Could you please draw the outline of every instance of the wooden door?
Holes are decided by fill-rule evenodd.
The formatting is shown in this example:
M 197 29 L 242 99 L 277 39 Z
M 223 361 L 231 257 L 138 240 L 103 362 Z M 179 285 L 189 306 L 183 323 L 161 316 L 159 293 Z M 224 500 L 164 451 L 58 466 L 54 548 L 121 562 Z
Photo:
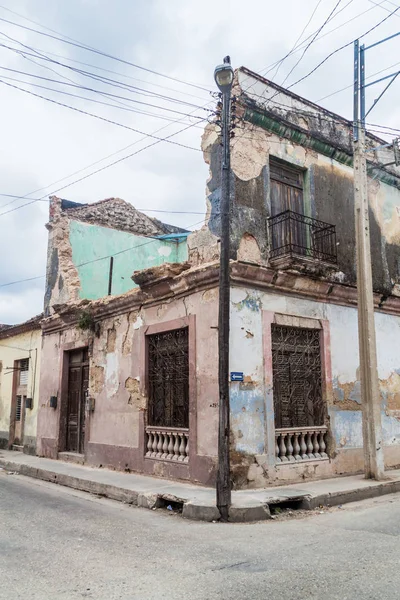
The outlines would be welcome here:
M 303 188 L 303 172 L 276 160 L 270 159 L 270 186 L 271 216 L 275 216 L 287 211 L 294 213 L 281 221 L 277 226 L 273 228 L 272 243 L 273 249 L 281 248 L 285 247 L 287 251 L 294 252 L 302 254 L 306 244 L 306 231 L 301 219 L 297 215 L 304 215 Z
M 86 349 L 71 352 L 69 358 L 68 398 L 67 417 L 67 439 L 66 450 L 71 452 L 84 453 L 85 427 L 85 401 L 88 388 L 89 370 L 87 349 Z

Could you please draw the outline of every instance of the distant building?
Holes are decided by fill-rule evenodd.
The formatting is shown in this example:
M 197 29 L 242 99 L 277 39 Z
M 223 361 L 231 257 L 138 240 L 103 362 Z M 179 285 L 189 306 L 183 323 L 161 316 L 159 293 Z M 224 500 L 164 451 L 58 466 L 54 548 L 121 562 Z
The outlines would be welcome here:
M 41 341 L 41 329 L 40 322 L 43 315 L 39 315 L 21 324 L 10 326 L 0 326 L 0 448 L 14 448 L 32 454 L 36 454 L 36 434 L 37 416 L 39 404 L 39 384 Z

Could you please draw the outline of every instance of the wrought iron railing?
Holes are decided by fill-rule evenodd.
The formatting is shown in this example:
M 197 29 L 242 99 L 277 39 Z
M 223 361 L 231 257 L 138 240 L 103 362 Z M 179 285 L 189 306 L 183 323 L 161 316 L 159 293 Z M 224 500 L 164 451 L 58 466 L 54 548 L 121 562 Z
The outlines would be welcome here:
M 269 227 L 271 246 L 270 255 L 270 259 L 275 259 L 288 256 L 291 257 L 300 256 L 332 264 L 337 264 L 337 251 L 335 226 L 289 210 L 287 210 L 279 214 L 269 218 Z

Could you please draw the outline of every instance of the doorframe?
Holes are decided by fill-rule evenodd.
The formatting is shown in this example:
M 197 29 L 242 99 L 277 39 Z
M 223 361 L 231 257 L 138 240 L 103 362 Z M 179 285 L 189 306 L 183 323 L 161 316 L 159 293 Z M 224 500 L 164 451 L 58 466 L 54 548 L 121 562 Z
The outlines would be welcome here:
M 65 452 L 67 447 L 67 437 L 68 399 L 69 379 L 70 353 L 76 351 L 88 349 L 89 385 L 90 383 L 90 344 L 88 342 L 77 345 L 75 343 L 65 344 L 62 349 L 61 381 L 60 392 L 60 410 L 59 421 L 58 444 L 58 452 Z M 89 422 L 89 416 L 85 410 L 83 411 L 85 422 L 85 437 L 83 445 L 83 453 L 86 454 L 88 440 Z
M 17 394 L 18 374 L 18 366 L 19 360 L 14 360 L 13 367 L 13 375 L 12 388 L 10 408 L 10 420 L 9 433 L 8 448 L 11 449 L 14 443 L 15 437 L 16 415 L 16 398 Z

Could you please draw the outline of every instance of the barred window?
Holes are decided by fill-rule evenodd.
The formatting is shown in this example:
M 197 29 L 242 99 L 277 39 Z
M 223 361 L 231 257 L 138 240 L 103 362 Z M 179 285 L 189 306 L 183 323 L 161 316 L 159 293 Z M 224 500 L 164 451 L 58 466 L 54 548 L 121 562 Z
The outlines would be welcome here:
M 188 328 L 182 328 L 166 332 L 149 335 L 147 339 L 148 347 L 148 385 L 149 397 L 148 424 L 153 426 L 189 428 L 189 370 L 188 347 Z
M 291 327 L 272 324 L 273 389 L 274 397 L 275 425 L 276 429 L 295 427 L 319 426 L 324 424 L 325 406 L 322 396 L 322 370 L 321 363 L 320 330 Z

